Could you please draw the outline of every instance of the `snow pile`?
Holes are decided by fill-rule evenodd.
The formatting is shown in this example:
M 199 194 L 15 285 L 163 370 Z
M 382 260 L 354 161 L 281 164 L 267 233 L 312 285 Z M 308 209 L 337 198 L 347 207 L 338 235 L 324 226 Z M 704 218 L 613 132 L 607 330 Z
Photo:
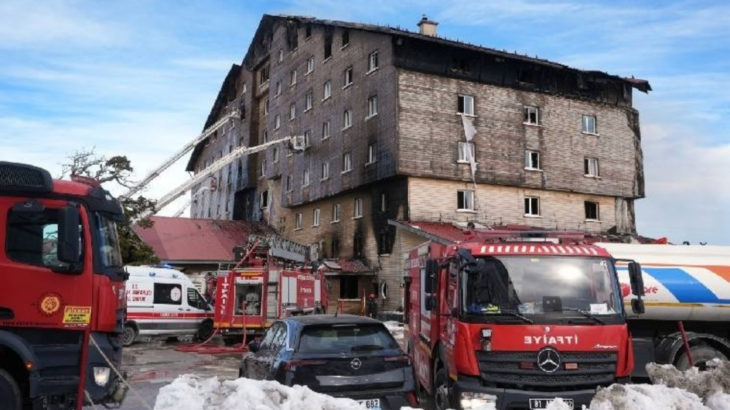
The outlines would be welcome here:
M 653 363 L 647 364 L 647 372 L 652 382 L 656 384 L 662 384 L 671 387 L 675 387 L 689 391 L 702 398 L 708 408 L 715 410 L 730 410 L 730 362 L 721 360 L 717 358 L 706 362 L 706 370 L 701 372 L 695 367 L 685 371 L 681 371 L 670 365 L 658 365 Z
M 243 378 L 227 381 L 219 381 L 217 377 L 209 378 L 202 378 L 192 375 L 184 375 L 177 378 L 170 384 L 161 388 L 157 397 L 154 410 L 237 410 L 243 408 L 250 410 L 339 410 L 343 409 L 364 410 L 366 408 L 353 400 L 344 398 L 334 398 L 330 396 L 314 392 L 306 387 L 297 385 L 292 387 L 284 386 L 275 381 L 261 381 Z
M 653 385 L 645 384 L 627 385 L 615 384 L 598 391 L 591 402 L 590 410 L 634 410 L 653 409 L 682 410 L 707 410 L 699 396 L 681 389 L 662 385 Z
M 404 331 L 403 323 L 395 321 L 385 321 L 384 324 L 394 337 L 400 346 L 404 349 L 404 345 L 403 343 L 404 339 L 404 335 L 403 331 Z

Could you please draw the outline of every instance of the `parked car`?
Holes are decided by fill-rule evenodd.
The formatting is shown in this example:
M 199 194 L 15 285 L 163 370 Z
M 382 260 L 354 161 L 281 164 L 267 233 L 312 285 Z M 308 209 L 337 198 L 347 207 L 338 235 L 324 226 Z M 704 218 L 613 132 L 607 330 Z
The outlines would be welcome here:
M 127 347 L 139 339 L 147 339 L 161 337 L 189 337 L 196 336 L 200 339 L 207 339 L 213 333 L 213 310 L 206 300 L 200 294 L 190 279 L 182 273 L 173 269 L 145 266 L 129 266 L 125 268 L 130 275 L 126 285 L 127 311 L 122 343 Z
M 286 386 L 304 385 L 315 391 L 338 397 L 348 397 L 363 403 L 367 408 L 376 410 L 398 409 L 402 406 L 416 404 L 413 370 L 408 357 L 402 350 L 381 321 L 365 317 L 348 315 L 308 315 L 291 317 L 277 321 L 269 328 L 258 346 L 251 344 L 251 352 L 244 354 L 239 375 L 247 378 L 276 380 Z

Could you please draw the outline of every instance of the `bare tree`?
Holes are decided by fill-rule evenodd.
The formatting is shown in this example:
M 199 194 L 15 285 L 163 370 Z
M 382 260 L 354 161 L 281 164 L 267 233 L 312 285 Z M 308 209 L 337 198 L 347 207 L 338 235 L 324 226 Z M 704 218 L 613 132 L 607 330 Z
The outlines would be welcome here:
M 90 177 L 98 181 L 103 184 L 109 182 L 115 182 L 120 185 L 128 188 L 135 183 L 131 178 L 133 171 L 130 160 L 125 156 L 113 156 L 108 159 L 102 155 L 96 153 L 95 148 L 90 149 L 82 149 L 72 154 L 67 157 L 68 162 L 62 165 L 62 177 L 73 175 L 78 175 Z

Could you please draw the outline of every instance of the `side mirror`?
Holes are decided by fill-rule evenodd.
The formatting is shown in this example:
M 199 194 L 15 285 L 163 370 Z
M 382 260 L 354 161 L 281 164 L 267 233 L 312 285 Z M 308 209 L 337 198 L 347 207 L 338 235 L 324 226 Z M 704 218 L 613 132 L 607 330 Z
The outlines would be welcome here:
M 74 206 L 67 206 L 59 210 L 58 240 L 57 247 L 57 257 L 59 261 L 70 264 L 76 264 L 80 262 L 80 227 L 79 229 L 80 218 L 78 209 Z
M 428 259 L 426 264 L 426 268 L 425 289 L 424 288 L 425 293 L 430 294 L 434 293 L 437 287 L 438 273 L 439 266 L 437 261 L 432 259 Z
M 642 296 L 645 294 L 644 290 L 644 286 L 642 272 L 640 264 L 633 261 L 628 263 L 628 268 L 630 283 L 632 294 L 638 296 Z
M 644 314 L 645 312 L 645 307 L 644 302 L 641 298 L 636 298 L 631 300 L 631 305 L 633 313 L 638 314 Z

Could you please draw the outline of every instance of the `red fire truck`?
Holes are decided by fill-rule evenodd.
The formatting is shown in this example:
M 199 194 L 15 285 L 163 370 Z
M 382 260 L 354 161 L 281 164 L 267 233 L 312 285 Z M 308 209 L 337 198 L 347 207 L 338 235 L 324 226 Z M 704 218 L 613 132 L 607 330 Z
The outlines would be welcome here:
M 290 248 L 299 245 L 279 239 L 275 243 L 270 239 L 251 237 L 252 243 L 245 255 L 236 257 L 242 261 L 233 269 L 220 272 L 216 280 L 214 325 L 222 335 L 226 344 L 241 343 L 243 329 L 250 335 L 260 335 L 276 319 L 292 315 L 307 314 L 323 312 L 326 301 L 322 278 L 306 264 L 306 258 L 303 252 L 283 251 L 279 244 L 287 243 Z
M 47 170 L 27 165 L 0 161 L 0 281 L 3 285 L 0 300 L 0 404 L 3 409 L 80 409 L 85 396 L 97 404 L 121 403 L 125 390 L 103 355 L 117 368 L 122 355 L 121 335 L 124 320 L 126 275 L 123 270 L 116 225 L 123 217 L 121 205 L 94 181 L 77 178 L 73 181 L 52 180 Z
M 414 364 L 417 381 L 433 399 L 437 408 L 472 409 L 494 404 L 499 408 L 544 408 L 557 396 L 576 408 L 589 403 L 597 387 L 627 380 L 632 371 L 633 355 L 614 259 L 601 247 L 574 243 L 583 236 L 553 233 L 553 238 L 539 238 L 537 233 L 523 232 L 523 237 L 507 237 L 516 233 L 502 233 L 501 238 L 476 236 L 474 241 L 449 245 L 431 242 L 422 245 L 409 252 L 406 279 L 406 345 Z M 639 264 L 628 261 L 632 290 L 637 297 L 631 301 L 636 313 L 643 311 L 643 284 Z

